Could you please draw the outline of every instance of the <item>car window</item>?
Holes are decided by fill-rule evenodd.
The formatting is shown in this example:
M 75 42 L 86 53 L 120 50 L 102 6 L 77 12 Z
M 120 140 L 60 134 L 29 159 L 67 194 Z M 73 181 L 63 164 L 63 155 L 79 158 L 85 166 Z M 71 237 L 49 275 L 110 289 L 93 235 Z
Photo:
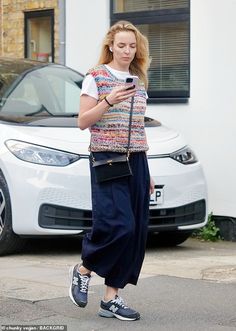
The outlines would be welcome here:
M 51 89 L 51 92 L 54 96 L 57 103 L 58 110 L 60 110 L 60 112 L 71 113 L 78 113 L 80 96 L 79 86 L 75 84 L 75 82 L 70 75 L 65 75 L 65 74 L 61 76 L 59 75 L 56 76 L 49 72 L 47 75 L 47 79 Z M 76 79 L 76 77 L 73 78 Z
M 18 81 L 13 84 L 2 99 L 0 111 L 3 113 L 26 116 L 41 115 L 54 115 L 77 114 L 79 109 L 80 91 L 83 78 L 81 75 L 71 69 L 59 66 L 46 66 L 46 67 L 35 69 L 28 72 L 19 78 Z
M 156 127 L 161 126 L 161 122 L 152 118 L 145 116 L 145 127 Z

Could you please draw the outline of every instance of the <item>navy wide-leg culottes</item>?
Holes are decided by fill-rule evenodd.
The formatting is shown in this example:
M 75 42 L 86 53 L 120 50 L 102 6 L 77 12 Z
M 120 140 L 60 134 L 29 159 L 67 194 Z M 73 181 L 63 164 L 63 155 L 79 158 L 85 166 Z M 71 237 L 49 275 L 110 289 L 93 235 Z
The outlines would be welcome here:
M 144 257 L 146 244 L 149 209 L 149 191 L 150 179 L 147 158 L 145 152 L 139 152 L 130 154 L 130 164 L 132 169 L 133 175 L 128 177 L 98 184 L 96 184 L 94 170 L 90 161 L 93 221 L 92 231 L 84 236 L 82 250 L 82 260 L 85 267 L 103 277 L 107 286 L 118 288 L 124 288 L 128 283 L 136 285 L 138 280 Z M 96 160 L 106 159 L 121 154 L 112 152 L 95 152 L 94 155 Z

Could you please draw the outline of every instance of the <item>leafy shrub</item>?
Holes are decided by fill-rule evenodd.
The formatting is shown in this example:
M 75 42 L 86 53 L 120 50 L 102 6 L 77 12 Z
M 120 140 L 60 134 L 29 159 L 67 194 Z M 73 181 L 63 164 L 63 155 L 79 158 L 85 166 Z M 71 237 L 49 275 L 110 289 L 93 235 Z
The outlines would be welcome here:
M 193 232 L 193 237 L 196 237 L 205 241 L 216 241 L 221 239 L 220 235 L 220 231 L 218 227 L 215 224 L 214 219 L 212 214 L 211 212 L 208 216 L 208 220 L 206 225 L 202 228 L 198 229 L 197 230 Z

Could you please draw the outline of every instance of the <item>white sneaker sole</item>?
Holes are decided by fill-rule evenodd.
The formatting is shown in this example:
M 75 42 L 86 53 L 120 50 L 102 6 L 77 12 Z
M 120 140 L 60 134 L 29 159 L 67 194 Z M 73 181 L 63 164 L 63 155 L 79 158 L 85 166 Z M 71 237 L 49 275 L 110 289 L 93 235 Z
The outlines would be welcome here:
M 140 315 L 137 319 L 137 317 L 134 318 L 124 317 L 110 311 L 100 308 L 99 313 L 98 311 L 98 315 L 102 317 L 111 318 L 115 317 L 120 320 L 127 321 L 134 321 L 140 319 Z

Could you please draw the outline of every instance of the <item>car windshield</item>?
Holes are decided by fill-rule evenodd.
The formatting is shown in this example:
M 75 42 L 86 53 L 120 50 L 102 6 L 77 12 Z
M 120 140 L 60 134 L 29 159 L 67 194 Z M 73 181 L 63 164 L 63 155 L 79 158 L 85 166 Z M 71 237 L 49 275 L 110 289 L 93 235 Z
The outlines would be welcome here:
M 16 79 L 5 92 L 0 101 L 0 113 L 9 116 L 73 116 L 78 114 L 80 98 L 80 92 L 82 84 L 83 76 L 76 72 L 68 68 L 57 65 L 52 65 L 29 70 L 16 78 Z

